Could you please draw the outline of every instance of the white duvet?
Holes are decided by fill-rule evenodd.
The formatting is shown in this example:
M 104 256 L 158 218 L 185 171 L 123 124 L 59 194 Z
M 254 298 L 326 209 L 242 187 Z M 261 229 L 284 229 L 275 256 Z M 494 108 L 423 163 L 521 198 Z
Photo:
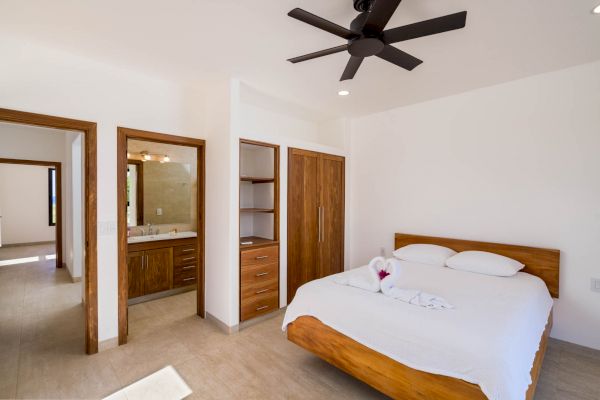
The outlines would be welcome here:
M 484 394 L 491 400 L 524 400 L 531 381 L 530 372 L 553 302 L 544 282 L 536 276 L 521 272 L 512 277 L 496 277 L 414 263 L 403 262 L 402 280 L 397 286 L 408 289 L 418 289 L 444 297 L 456 309 L 444 310 L 433 310 L 408 304 L 383 295 L 348 286 L 336 284 L 333 276 L 310 282 L 299 288 L 294 299 L 287 308 L 282 329 L 301 316 L 313 316 L 325 324 L 368 347 L 414 369 L 461 379 L 480 386 Z

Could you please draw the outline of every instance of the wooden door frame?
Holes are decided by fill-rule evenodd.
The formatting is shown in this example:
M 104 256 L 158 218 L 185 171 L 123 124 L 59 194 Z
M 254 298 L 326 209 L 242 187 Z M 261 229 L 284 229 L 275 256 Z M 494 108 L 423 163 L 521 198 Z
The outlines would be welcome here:
M 62 248 L 63 242 L 63 235 L 62 231 L 63 227 L 62 220 L 62 200 L 63 196 L 62 189 L 62 179 L 61 162 L 34 160 L 18 159 L 0 158 L 0 164 L 22 165 L 33 166 L 48 167 L 48 169 L 53 168 L 56 170 L 56 186 L 57 188 L 56 205 L 55 244 L 56 248 L 56 268 L 61 268 L 64 266 L 63 259 L 63 252 Z
M 205 164 L 206 140 L 121 127 L 117 127 L 117 182 L 118 236 L 118 337 L 119 345 L 127 343 L 128 323 L 127 319 L 128 305 L 128 282 L 127 259 L 128 244 L 127 239 L 127 209 L 126 205 L 127 187 L 127 140 L 132 139 L 192 147 L 197 149 L 197 229 L 198 233 L 197 238 L 198 249 L 197 257 L 199 261 L 197 267 L 197 315 L 203 318 L 205 317 L 205 300 L 204 296 L 205 266 Z
M 97 257 L 97 123 L 40 114 L 0 108 L 0 122 L 4 122 L 65 130 L 76 131 L 82 133 L 84 138 L 85 180 L 85 210 L 84 285 L 85 333 L 85 350 L 87 354 L 93 354 L 98 352 L 98 312 Z

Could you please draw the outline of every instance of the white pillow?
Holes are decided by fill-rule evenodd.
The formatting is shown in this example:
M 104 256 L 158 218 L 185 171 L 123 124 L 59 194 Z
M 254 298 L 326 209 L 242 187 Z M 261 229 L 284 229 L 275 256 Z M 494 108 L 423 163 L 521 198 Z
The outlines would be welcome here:
M 405 261 L 421 263 L 442 267 L 446 266 L 447 259 L 457 254 L 455 251 L 449 248 L 437 245 L 425 244 L 412 244 L 399 248 L 392 253 L 394 257 Z
M 495 276 L 512 276 L 525 267 L 525 265 L 513 259 L 493 253 L 480 251 L 464 251 L 448 259 L 446 265 L 453 269 L 466 271 Z

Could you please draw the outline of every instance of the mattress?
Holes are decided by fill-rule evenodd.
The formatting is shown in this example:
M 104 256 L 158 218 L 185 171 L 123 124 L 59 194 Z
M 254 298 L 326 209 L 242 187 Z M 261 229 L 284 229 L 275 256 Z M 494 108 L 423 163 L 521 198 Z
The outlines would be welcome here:
M 396 285 L 403 288 L 420 290 L 441 296 L 453 305 L 454 309 L 434 310 L 408 304 L 383 295 L 348 286 L 339 285 L 334 282 L 335 275 L 310 282 L 300 287 L 286 311 L 282 329 L 301 316 L 311 316 L 352 339 L 413 369 L 460 379 L 478 385 L 490 400 L 523 400 L 532 381 L 530 373 L 553 303 L 545 283 L 538 277 L 520 272 L 511 277 L 496 277 L 415 263 L 402 262 L 402 280 Z

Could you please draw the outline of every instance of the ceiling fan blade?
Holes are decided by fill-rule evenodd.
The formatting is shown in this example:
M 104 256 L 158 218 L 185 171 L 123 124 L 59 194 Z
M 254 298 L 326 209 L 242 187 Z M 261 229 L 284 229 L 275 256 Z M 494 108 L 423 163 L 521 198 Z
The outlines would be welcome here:
M 376 0 L 370 11 L 364 26 L 364 31 L 375 34 L 378 34 L 382 32 L 401 2 L 401 0 Z
M 324 56 L 333 54 L 344 51 L 348 49 L 348 44 L 339 46 L 319 51 L 304 55 L 292 58 L 287 60 L 293 63 L 297 63 L 317 58 Z
M 323 30 L 345 39 L 349 40 L 350 39 L 358 37 L 359 35 L 353 32 L 348 29 L 299 8 L 295 8 L 287 14 L 291 17 Z
M 384 48 L 377 56 L 387 61 L 405 69 L 411 71 L 416 67 L 422 63 L 423 61 L 390 45 L 386 45 Z
M 351 56 L 350 60 L 349 60 L 341 78 L 340 81 L 348 80 L 353 79 L 361 64 L 365 57 L 361 57 Z
M 419 22 L 404 26 L 387 30 L 383 32 L 383 39 L 384 43 L 389 44 L 445 32 L 458 29 L 464 28 L 466 24 L 467 11 L 457 13 Z

